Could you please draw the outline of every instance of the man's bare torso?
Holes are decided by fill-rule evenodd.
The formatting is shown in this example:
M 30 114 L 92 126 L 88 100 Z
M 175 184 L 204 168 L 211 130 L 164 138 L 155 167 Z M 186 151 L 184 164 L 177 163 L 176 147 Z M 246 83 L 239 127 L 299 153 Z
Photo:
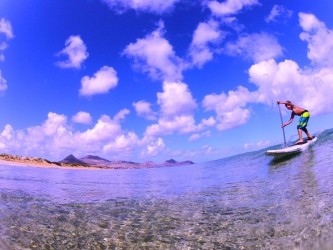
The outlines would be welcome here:
M 294 114 L 299 116 L 302 115 L 302 113 L 306 110 L 302 108 L 297 106 L 293 105 L 292 110 Z

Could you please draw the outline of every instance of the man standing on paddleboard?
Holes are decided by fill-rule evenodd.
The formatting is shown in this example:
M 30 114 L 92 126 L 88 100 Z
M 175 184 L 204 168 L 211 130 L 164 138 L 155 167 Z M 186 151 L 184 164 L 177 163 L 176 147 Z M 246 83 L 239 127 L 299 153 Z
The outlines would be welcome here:
M 300 116 L 299 122 L 297 126 L 298 133 L 299 137 L 299 139 L 295 144 L 295 145 L 299 145 L 305 143 L 303 140 L 302 135 L 302 130 L 306 133 L 308 141 L 314 139 L 308 131 L 306 127 L 308 123 L 309 117 L 310 119 L 310 114 L 308 110 L 302 108 L 295 105 L 289 101 L 277 101 L 278 104 L 283 104 L 285 105 L 287 109 L 292 111 L 290 119 L 286 123 L 282 124 L 282 128 L 290 124 L 293 120 L 295 115 Z

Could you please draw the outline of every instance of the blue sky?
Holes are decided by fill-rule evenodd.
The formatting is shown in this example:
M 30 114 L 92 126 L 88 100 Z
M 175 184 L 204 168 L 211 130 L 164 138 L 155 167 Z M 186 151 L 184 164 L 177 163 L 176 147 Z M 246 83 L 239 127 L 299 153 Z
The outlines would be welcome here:
M 161 161 L 171 158 L 199 162 L 216 159 L 281 143 L 282 133 L 276 100 L 289 100 L 310 110 L 312 116 L 308 127 L 311 133 L 333 127 L 333 20 L 330 16 L 333 4 L 327 0 L 320 3 L 312 1 L 209 0 L 205 1 L 173 0 L 27 0 L 0 0 L 0 152 L 59 160 L 71 153 L 79 157 L 89 154 L 98 155 L 112 160 Z M 296 121 L 286 128 L 287 140 L 296 134 Z M 289 113 L 282 107 L 284 120 L 289 119 Z

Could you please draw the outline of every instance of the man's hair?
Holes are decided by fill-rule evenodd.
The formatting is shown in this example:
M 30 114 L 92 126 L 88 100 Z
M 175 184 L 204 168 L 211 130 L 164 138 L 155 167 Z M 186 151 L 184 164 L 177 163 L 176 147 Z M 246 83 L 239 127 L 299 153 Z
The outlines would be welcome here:
M 291 102 L 292 101 L 286 101 L 285 106 L 289 105 L 293 106 Z

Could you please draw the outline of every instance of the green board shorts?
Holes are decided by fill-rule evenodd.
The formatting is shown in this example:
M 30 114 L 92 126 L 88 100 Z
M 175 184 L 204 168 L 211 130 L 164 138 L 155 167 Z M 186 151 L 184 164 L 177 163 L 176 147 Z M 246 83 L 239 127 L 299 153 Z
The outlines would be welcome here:
M 310 115 L 309 111 L 305 110 L 302 114 L 299 120 L 299 122 L 297 126 L 297 129 L 302 129 L 306 128 L 306 127 L 308 123 L 309 117 L 310 119 Z

